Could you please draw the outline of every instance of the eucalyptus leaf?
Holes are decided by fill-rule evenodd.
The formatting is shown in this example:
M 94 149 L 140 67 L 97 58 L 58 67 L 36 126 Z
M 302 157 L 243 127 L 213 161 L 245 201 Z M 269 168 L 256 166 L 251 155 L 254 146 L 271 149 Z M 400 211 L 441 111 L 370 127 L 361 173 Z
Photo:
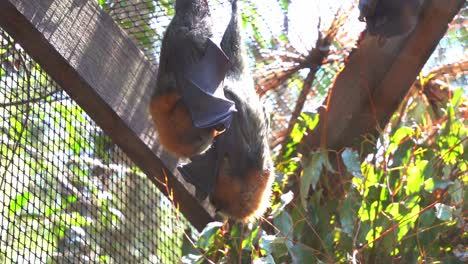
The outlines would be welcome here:
M 309 193 L 311 186 L 314 190 L 316 185 L 319 180 L 322 171 L 323 161 L 323 156 L 322 152 L 313 152 L 310 156 L 305 162 L 304 165 L 303 174 L 301 178 L 300 193 L 301 198 L 303 205 L 307 204 L 306 199 Z
M 454 208 L 441 203 L 437 203 L 435 206 L 436 213 L 436 217 L 443 221 L 451 221 L 454 209 Z
M 204 228 L 200 235 L 200 237 L 197 243 L 198 247 L 204 248 L 208 247 L 212 244 L 214 240 L 214 236 L 218 233 L 223 224 L 222 222 L 211 222 Z
M 359 204 L 357 199 L 353 194 L 353 192 L 349 192 L 346 197 L 346 199 L 343 204 L 340 211 L 339 210 L 341 226 L 344 232 L 345 233 L 350 237 L 352 237 L 354 228 L 357 221 L 357 212 L 359 208 L 360 204 Z
M 395 131 L 395 132 L 391 138 L 391 141 L 397 145 L 399 145 L 403 139 L 404 139 L 413 135 L 414 132 L 412 128 L 404 126 L 399 128 L 397 129 L 399 130 Z
M 444 190 L 451 185 L 455 183 L 453 182 L 448 180 L 444 180 L 436 178 L 430 178 L 424 182 L 424 189 L 429 192 L 431 193 L 435 190 L 439 189 Z
M 266 255 L 265 257 L 259 258 L 254 260 L 253 263 L 254 264 L 275 264 L 275 263 L 274 259 L 272 255 Z
M 454 184 L 449 187 L 449 192 L 451 196 L 451 199 L 452 203 L 457 204 L 462 204 L 464 195 L 464 190 L 463 185 L 460 180 L 458 180 L 458 179 L 454 181 Z
M 285 256 L 288 254 L 288 246 L 292 245 L 291 241 L 289 241 L 284 237 L 279 237 L 272 235 L 264 235 L 260 240 L 260 248 L 264 250 L 269 254 L 273 255 L 275 259 Z
M 288 212 L 284 211 L 279 215 L 279 216 L 274 219 L 274 223 L 277 228 L 279 229 L 284 236 L 290 236 L 292 233 L 292 219 Z
M 420 190 L 424 180 L 424 177 L 423 172 L 428 163 L 429 162 L 425 160 L 421 160 L 414 164 L 412 164 L 408 167 L 407 172 L 408 176 L 407 177 L 407 183 L 406 192 L 408 195 L 418 193 Z
M 315 257 L 313 253 L 312 248 L 307 248 L 303 245 L 297 244 L 288 248 L 289 251 L 292 259 L 292 263 L 314 263 Z
M 349 148 L 346 148 L 342 153 L 341 155 L 344 163 L 347 169 L 353 176 L 363 180 L 364 178 L 361 171 L 361 163 L 359 159 L 359 155 L 358 152 Z
M 181 263 L 188 264 L 198 263 L 202 258 L 204 256 L 200 255 L 193 254 L 189 254 L 187 255 L 182 257 L 181 262 Z
M 287 193 L 282 194 L 280 199 L 280 203 L 275 206 L 277 207 L 274 207 L 272 213 L 271 211 L 271 216 L 275 217 L 281 213 L 288 204 L 292 201 L 294 197 L 294 193 L 292 191 L 288 191 Z

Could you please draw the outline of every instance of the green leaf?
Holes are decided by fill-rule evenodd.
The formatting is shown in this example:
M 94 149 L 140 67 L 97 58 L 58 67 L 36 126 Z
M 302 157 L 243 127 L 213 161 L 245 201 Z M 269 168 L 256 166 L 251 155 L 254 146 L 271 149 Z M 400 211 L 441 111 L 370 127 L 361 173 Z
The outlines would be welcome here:
M 269 254 L 264 257 L 256 259 L 253 262 L 253 264 L 275 264 L 275 263 L 274 259 L 272 255 Z
M 265 251 L 267 254 L 271 254 L 272 252 L 271 244 L 276 238 L 276 236 L 274 235 L 263 235 L 260 240 L 260 241 L 259 245 L 261 250 Z
M 108 10 L 107 9 L 108 6 L 106 2 L 108 0 L 99 0 L 97 1 L 100 7 L 101 6 L 104 10 Z
M 291 1 L 287 0 L 281 0 L 279 1 L 281 8 L 284 10 L 282 11 L 287 11 L 289 7 L 289 2 Z
M 65 234 L 65 225 L 58 225 L 57 230 L 54 230 L 54 232 L 58 238 L 63 238 Z
M 378 226 L 371 229 L 370 229 L 365 238 L 367 242 L 370 242 L 374 240 L 379 237 L 383 230 L 383 228 L 382 226 Z M 369 246 L 371 248 L 373 247 L 373 243 L 370 243 Z
M 106 255 L 103 255 L 99 256 L 99 262 L 102 263 L 111 263 L 111 261 L 110 256 Z
M 312 221 L 305 221 L 304 217 L 308 215 L 304 208 L 305 207 L 301 203 L 299 199 L 298 202 L 297 206 L 293 206 L 291 209 L 290 213 L 292 220 L 294 224 L 294 233 L 295 237 L 300 238 L 302 235 L 306 225 Z
M 63 216 L 62 219 L 65 223 L 65 225 L 78 226 L 84 226 L 89 225 L 91 220 L 84 217 L 79 213 L 78 212 L 74 212 L 70 214 L 66 214 L 64 218 Z
M 300 116 L 300 122 L 301 120 L 304 124 L 304 127 L 309 130 L 314 130 L 317 125 L 319 121 L 319 116 L 317 113 L 303 112 L 302 112 Z
M 198 246 L 204 249 L 209 247 L 210 246 L 214 243 L 215 237 L 219 232 L 223 224 L 222 222 L 211 222 L 204 228 L 200 235 L 199 239 L 197 243 Z
M 304 136 L 307 130 L 313 130 L 318 123 L 319 119 L 318 114 L 303 112 L 299 117 L 298 122 L 294 125 L 290 135 L 289 141 L 286 145 L 283 157 L 285 159 L 294 157 L 297 150 L 297 146 Z
M 193 242 L 197 240 L 197 238 L 194 234 L 194 233 L 190 228 L 186 228 L 183 232 L 187 235 L 182 236 L 182 244 L 180 248 L 181 248 L 181 254 L 185 256 L 190 254 L 197 255 L 199 254 L 199 252 Z
M 456 134 L 452 134 L 441 138 L 439 142 L 439 146 L 441 149 L 441 155 L 446 163 L 452 165 L 457 163 L 461 155 L 463 155 L 464 149 L 461 141 L 460 140 L 460 135 Z M 459 131 L 463 125 L 458 122 L 454 122 L 450 128 L 452 133 L 452 131 Z
M 455 108 L 458 107 L 459 104 L 463 94 L 463 90 L 462 88 L 458 88 L 453 91 L 452 99 L 450 101 L 451 105 Z
M 181 260 L 181 263 L 193 264 L 194 263 L 199 263 L 199 261 L 203 259 L 203 256 L 201 255 L 192 254 L 188 254 L 188 255 L 183 256 Z
M 303 245 L 297 244 L 288 248 L 292 259 L 292 263 L 315 263 L 312 261 L 316 259 L 311 248 L 307 248 Z
M 457 179 L 457 180 L 454 181 L 454 184 L 449 187 L 449 193 L 451 196 L 451 202 L 454 204 L 462 204 L 463 201 L 464 191 L 463 185 L 461 181 Z
M 292 219 L 288 212 L 284 211 L 279 215 L 279 216 L 274 219 L 274 224 L 281 232 L 284 236 L 288 236 L 292 235 L 291 228 L 292 230 Z
M 19 136 L 21 131 L 22 131 L 23 127 L 22 123 L 17 119 L 15 117 L 11 117 L 10 120 L 10 136 L 16 140 L 18 141 L 21 139 L 17 137 Z
M 411 209 L 408 213 L 406 213 L 400 221 L 400 224 L 397 236 L 397 241 L 399 241 L 412 229 L 413 229 L 418 218 L 416 217 L 411 217 L 417 215 L 420 211 L 420 206 L 416 204 Z M 408 210 L 399 210 L 405 212 Z
M 14 199 L 10 201 L 9 207 L 9 211 L 11 215 L 15 215 L 25 207 L 27 206 L 31 198 L 32 199 L 33 198 L 32 194 L 28 192 L 26 192 L 16 196 Z
M 444 180 L 436 178 L 430 178 L 424 182 L 424 190 L 429 192 L 431 193 L 435 190 L 439 189 L 444 190 L 451 185 L 455 183 L 453 182 L 448 180 Z
M 412 136 L 414 132 L 412 128 L 404 126 L 398 128 L 393 134 L 390 139 L 390 143 L 387 149 L 386 154 L 387 155 L 389 155 L 399 148 L 403 140 L 407 138 Z M 407 143 L 407 141 L 403 143 L 404 145 L 402 151 L 401 149 L 398 153 L 394 153 L 399 156 L 400 156 L 408 151 L 408 146 L 409 148 L 412 144 Z M 398 157 L 398 161 L 402 160 Z M 399 166 L 398 163 L 397 166 Z
M 288 254 L 288 246 L 292 245 L 291 241 L 288 240 L 284 237 L 278 237 L 274 235 L 264 235 L 260 240 L 260 248 L 266 252 L 268 254 L 269 254 L 273 255 L 275 259 L 285 256 Z
M 363 180 L 364 178 L 361 172 L 361 163 L 359 160 L 359 155 L 356 151 L 349 148 L 346 148 L 342 153 L 341 155 L 344 163 L 348 171 L 349 172 L 354 176 L 358 178 Z
M 303 174 L 301 178 L 300 192 L 301 198 L 303 205 L 307 204 L 306 201 L 311 185 L 314 190 L 322 172 L 323 160 L 323 156 L 322 152 L 318 151 L 319 152 L 312 153 L 305 163 L 304 166 Z
M 406 138 L 410 137 L 414 134 L 414 130 L 411 127 L 403 126 L 399 128 L 398 129 L 393 135 L 392 134 L 391 141 L 397 145 L 398 145 Z
M 287 193 L 281 195 L 280 202 L 281 203 L 276 204 L 273 206 L 272 207 L 273 209 L 270 215 L 274 217 L 275 217 L 283 211 L 286 205 L 287 205 L 292 201 L 294 197 L 294 193 L 292 191 L 288 191 Z
M 376 219 L 377 215 L 382 209 L 382 205 L 379 201 L 375 201 L 368 205 L 367 203 L 363 203 L 363 204 L 359 210 L 358 213 L 358 215 L 362 222 L 363 221 L 373 221 Z
M 243 250 L 247 250 L 249 251 L 253 249 L 254 245 L 257 245 L 258 243 L 259 238 L 258 233 L 259 235 L 260 228 L 256 227 L 250 233 L 250 235 L 246 236 L 244 240 L 242 242 L 242 248 Z
M 393 163 L 392 167 L 406 166 L 410 160 L 412 156 L 414 143 L 412 140 L 408 140 L 398 145 L 398 146 L 393 156 Z M 391 145 L 393 144 L 392 142 Z
M 159 3 L 164 10 L 167 14 L 169 17 L 174 15 L 174 1 L 172 0 L 160 0 Z
M 411 164 L 407 170 L 407 181 L 406 194 L 412 194 L 419 193 L 420 191 L 421 185 L 423 184 L 424 178 L 423 172 L 428 163 L 429 162 L 425 160 L 421 160 L 415 164 Z
M 385 212 L 392 216 L 392 220 L 399 220 L 403 218 L 403 217 L 400 213 L 400 203 L 394 202 L 395 203 L 390 203 L 385 210 Z
M 452 219 L 452 214 L 454 210 L 454 208 L 450 206 L 444 205 L 446 204 L 437 203 L 435 206 L 436 213 L 436 217 L 443 221 L 451 221 Z
M 154 13 L 156 9 L 155 4 L 155 2 L 153 1 L 147 1 L 146 4 L 146 8 L 149 13 Z
M 347 195 L 342 207 L 339 213 L 340 213 L 340 220 L 343 231 L 345 233 L 350 237 L 352 237 L 355 223 L 356 223 L 357 219 L 357 213 L 356 213 L 359 208 L 360 203 L 359 202 L 353 194 L 353 192 L 349 192 Z
M 435 220 L 435 215 L 433 211 L 431 210 L 427 210 L 420 215 L 419 219 L 421 228 L 429 227 L 432 226 Z
M 67 196 L 66 200 L 68 204 L 76 202 L 78 198 L 76 196 L 70 195 L 68 196 Z
M 290 42 L 287 34 L 281 33 L 278 37 L 278 39 L 286 43 Z

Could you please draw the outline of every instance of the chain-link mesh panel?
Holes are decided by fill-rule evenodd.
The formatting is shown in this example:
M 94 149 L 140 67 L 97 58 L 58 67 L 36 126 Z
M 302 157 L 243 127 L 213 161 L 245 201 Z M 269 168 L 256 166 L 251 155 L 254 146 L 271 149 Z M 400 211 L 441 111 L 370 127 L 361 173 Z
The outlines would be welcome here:
M 181 256 L 183 230 L 189 227 L 186 220 L 179 218 L 172 204 L 150 181 L 88 116 L 22 49 L 13 39 L 0 28 L 0 211 L 0 263 L 177 263 Z

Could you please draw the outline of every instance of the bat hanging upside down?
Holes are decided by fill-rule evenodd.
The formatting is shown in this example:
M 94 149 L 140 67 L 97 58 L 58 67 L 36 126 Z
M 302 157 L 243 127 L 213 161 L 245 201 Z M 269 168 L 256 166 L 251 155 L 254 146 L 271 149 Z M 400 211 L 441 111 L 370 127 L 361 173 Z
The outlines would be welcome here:
M 232 16 L 219 47 L 210 40 L 211 32 L 208 21 L 209 15 L 208 4 L 202 0 L 177 0 L 175 16 L 166 32 L 161 53 L 160 72 L 158 76 L 158 86 L 152 100 L 150 108 L 162 145 L 168 150 L 181 156 L 191 157 L 191 163 L 180 166 L 178 171 L 200 191 L 210 196 L 210 200 L 219 211 L 236 220 L 247 221 L 260 216 L 269 204 L 272 183 L 274 176 L 269 146 L 267 139 L 268 127 L 262 105 L 255 91 L 253 80 L 244 64 L 236 0 L 232 0 Z M 176 128 L 172 128 L 174 123 L 179 123 Z
M 167 29 L 162 42 L 156 88 L 150 103 L 150 110 L 160 142 L 165 149 L 179 157 L 190 157 L 204 152 L 210 147 L 215 137 L 224 132 L 230 124 L 235 107 L 233 102 L 225 98 L 222 88 L 218 88 L 225 77 L 228 65 L 228 59 L 219 47 L 210 40 L 212 33 L 210 12 L 206 0 L 178 0 L 175 7 L 176 13 Z

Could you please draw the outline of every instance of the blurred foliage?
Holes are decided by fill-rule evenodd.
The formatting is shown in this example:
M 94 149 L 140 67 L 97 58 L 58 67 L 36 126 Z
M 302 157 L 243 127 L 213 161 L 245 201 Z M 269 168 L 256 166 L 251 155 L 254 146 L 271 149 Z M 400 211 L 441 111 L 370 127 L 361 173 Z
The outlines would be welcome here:
M 175 262 L 181 256 L 182 234 L 183 227 L 188 227 L 186 220 L 178 217 L 172 204 L 126 156 L 90 118 L 26 53 L 17 43 L 0 28 L 0 228 L 0 263 L 140 263 L 146 261 L 165 263 Z

